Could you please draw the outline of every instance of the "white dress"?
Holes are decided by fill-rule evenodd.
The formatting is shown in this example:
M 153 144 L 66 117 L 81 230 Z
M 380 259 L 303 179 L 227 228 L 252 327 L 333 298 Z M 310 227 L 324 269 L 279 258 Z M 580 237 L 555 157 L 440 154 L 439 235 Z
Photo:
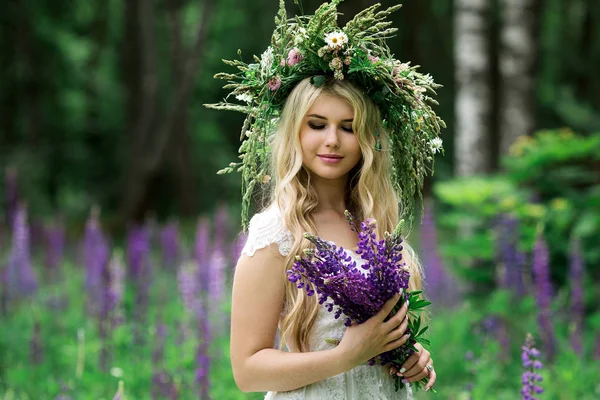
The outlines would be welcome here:
M 286 392 L 270 392 L 266 394 L 265 400 L 408 400 L 413 399 L 411 388 L 399 389 L 396 393 L 394 379 L 390 376 L 386 367 L 376 366 L 360 365 L 349 371 L 323 380 L 295 390 Z M 279 210 L 274 206 L 256 215 L 250 221 L 247 241 L 241 253 L 248 256 L 253 256 L 256 250 L 263 248 L 273 243 L 278 244 L 280 253 L 284 256 L 289 254 L 293 240 L 291 233 L 285 228 Z M 321 305 L 314 327 L 310 333 L 309 341 L 310 351 L 316 351 L 330 349 L 335 347 L 335 342 L 339 343 L 345 331 L 344 316 L 335 320 L 333 312 L 329 312 Z M 356 253 L 348 252 L 356 261 L 358 265 L 364 262 Z

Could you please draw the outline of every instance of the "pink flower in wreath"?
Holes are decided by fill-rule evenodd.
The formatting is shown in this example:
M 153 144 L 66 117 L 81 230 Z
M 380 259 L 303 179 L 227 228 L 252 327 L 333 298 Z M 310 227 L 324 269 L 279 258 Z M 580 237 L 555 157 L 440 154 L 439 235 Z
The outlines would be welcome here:
M 279 76 L 275 76 L 268 81 L 268 86 L 271 91 L 275 91 L 278 90 L 281 85 L 281 80 Z
M 303 58 L 302 54 L 300 52 L 297 48 L 294 48 L 289 51 L 287 59 L 287 64 L 291 67 L 299 63 Z
M 379 57 L 374 56 L 370 55 L 369 54 L 368 59 L 371 63 L 376 63 L 376 62 L 380 61 Z

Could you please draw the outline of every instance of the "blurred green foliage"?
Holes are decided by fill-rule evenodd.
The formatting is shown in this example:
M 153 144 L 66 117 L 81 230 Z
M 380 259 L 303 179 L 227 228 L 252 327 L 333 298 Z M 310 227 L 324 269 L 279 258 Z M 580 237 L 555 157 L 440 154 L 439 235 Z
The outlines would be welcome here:
M 505 171 L 494 176 L 456 179 L 438 183 L 433 190 L 442 202 L 442 211 L 437 219 L 446 232 L 458 232 L 462 229 L 464 234 L 447 234 L 441 248 L 454 268 L 464 279 L 479 282 L 488 287 L 494 286 L 497 245 L 498 222 L 501 215 L 514 216 L 519 222 L 517 241 L 521 251 L 531 253 L 536 234 L 540 229 L 548 243 L 551 255 L 551 270 L 554 281 L 560 285 L 567 283 L 569 240 L 573 234 L 581 239 L 585 262 L 589 267 L 600 263 L 600 250 L 597 245 L 597 235 L 600 230 L 600 133 L 583 136 L 569 130 L 561 129 L 540 131 L 531 137 L 521 137 L 511 149 L 512 154 L 504 159 Z M 598 278 L 598 273 L 592 268 L 587 268 L 591 275 Z

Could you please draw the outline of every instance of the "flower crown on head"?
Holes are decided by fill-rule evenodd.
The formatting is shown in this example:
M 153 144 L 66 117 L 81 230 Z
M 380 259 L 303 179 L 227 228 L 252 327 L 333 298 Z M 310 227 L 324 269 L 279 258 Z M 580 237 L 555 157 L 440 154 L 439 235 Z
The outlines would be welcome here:
M 223 102 L 205 105 L 210 108 L 239 111 L 247 114 L 241 133 L 240 161 L 232 163 L 217 173 L 230 173 L 236 170 L 242 172 L 242 227 L 247 227 L 252 196 L 257 185 L 268 183 L 270 140 L 286 99 L 296 84 L 309 76 L 313 85 L 320 86 L 328 79 L 347 80 L 361 88 L 379 108 L 384 128 L 389 133 L 392 162 L 394 187 L 400 195 L 404 214 L 411 220 L 415 194 L 421 195 L 420 190 L 428 170 L 433 171 L 434 154 L 442 150 L 442 142 L 438 135 L 444 123 L 435 113 L 429 104 L 438 104 L 430 95 L 439 87 L 430 75 L 417 72 L 418 67 L 395 60 L 384 41 L 396 32 L 387 17 L 402 6 L 397 5 L 379 12 L 380 3 L 373 5 L 360 12 L 342 28 L 337 26 L 338 5 L 342 0 L 335 0 L 321 5 L 312 16 L 297 16 L 291 20 L 287 18 L 284 0 L 280 0 L 280 8 L 275 20 L 276 26 L 270 45 L 260 58 L 254 56 L 254 63 L 223 60 L 227 64 L 238 69 L 238 73 L 219 73 L 214 77 L 230 81 L 224 86 L 240 103 Z M 378 139 L 374 150 L 381 151 L 381 145 Z

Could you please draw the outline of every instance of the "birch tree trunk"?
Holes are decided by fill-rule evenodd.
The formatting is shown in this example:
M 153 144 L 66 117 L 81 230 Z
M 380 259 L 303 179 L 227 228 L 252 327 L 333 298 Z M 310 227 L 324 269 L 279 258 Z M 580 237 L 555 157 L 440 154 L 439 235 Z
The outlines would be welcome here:
M 537 48 L 536 43 L 536 33 L 538 10 L 538 0 L 502 0 L 502 24 L 500 38 L 500 51 L 499 62 L 501 97 L 500 104 L 500 155 L 507 155 L 510 147 L 518 136 L 531 134 L 535 126 L 535 111 L 534 106 L 535 84 L 534 68 Z
M 454 13 L 455 41 L 455 46 L 454 50 L 455 58 L 456 102 L 455 107 L 456 119 L 455 132 L 455 168 L 457 176 L 468 176 L 490 172 L 492 167 L 491 151 L 492 123 L 491 115 L 492 103 L 490 87 L 491 81 L 490 72 L 490 59 L 488 33 L 490 5 L 488 0 L 456 0 Z

